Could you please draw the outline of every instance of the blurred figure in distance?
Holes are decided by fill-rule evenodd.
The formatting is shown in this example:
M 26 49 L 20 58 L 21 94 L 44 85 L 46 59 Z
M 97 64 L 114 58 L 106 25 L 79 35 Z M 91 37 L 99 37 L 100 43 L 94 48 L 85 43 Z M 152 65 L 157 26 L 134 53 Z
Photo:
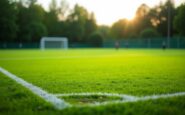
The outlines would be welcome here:
M 120 46 L 119 41 L 117 41 L 116 40 L 115 45 L 116 50 L 118 50 Z

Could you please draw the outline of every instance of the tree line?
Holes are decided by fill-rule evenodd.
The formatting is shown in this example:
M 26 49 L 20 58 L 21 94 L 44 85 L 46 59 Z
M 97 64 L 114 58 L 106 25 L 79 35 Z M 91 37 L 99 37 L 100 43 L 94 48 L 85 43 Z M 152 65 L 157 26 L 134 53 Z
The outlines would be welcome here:
M 42 36 L 64 36 L 68 38 L 71 44 L 76 42 L 83 43 L 95 43 L 96 46 L 100 45 L 103 39 L 113 38 L 115 39 L 134 38 L 138 38 L 167 37 L 167 26 L 170 22 L 170 32 L 171 36 L 185 36 L 185 4 L 182 4 L 176 8 L 171 0 L 167 0 L 167 2 L 163 3 L 151 8 L 145 4 L 142 4 L 137 10 L 134 20 L 120 19 L 114 23 L 110 27 L 105 25 L 101 26 L 97 24 L 94 13 L 93 12 L 89 12 L 83 7 L 77 4 L 70 10 L 69 5 L 66 0 L 61 0 L 60 5 L 57 4 L 56 0 L 51 0 L 51 3 L 49 5 L 49 11 L 46 11 L 41 5 L 37 4 L 37 0 L 0 0 L 0 42 L 4 43 L 9 42 L 39 42 Z M 170 21 L 168 20 L 170 16 Z

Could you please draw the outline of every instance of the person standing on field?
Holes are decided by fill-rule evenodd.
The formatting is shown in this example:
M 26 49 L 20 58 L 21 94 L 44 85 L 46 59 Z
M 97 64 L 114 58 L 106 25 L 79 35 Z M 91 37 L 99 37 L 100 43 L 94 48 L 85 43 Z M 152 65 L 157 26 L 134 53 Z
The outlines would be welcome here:
M 118 50 L 120 46 L 119 41 L 117 41 L 116 40 L 115 45 L 116 50 Z
M 166 42 L 164 40 L 162 44 L 162 49 L 165 50 L 166 48 Z

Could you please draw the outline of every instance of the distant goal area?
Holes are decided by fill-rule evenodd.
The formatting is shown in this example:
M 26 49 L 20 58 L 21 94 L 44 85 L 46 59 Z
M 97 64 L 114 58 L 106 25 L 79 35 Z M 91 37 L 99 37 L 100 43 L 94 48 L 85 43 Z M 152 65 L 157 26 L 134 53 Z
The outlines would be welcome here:
M 50 49 L 68 49 L 68 39 L 65 37 L 42 37 L 40 41 L 40 48 L 41 50 Z

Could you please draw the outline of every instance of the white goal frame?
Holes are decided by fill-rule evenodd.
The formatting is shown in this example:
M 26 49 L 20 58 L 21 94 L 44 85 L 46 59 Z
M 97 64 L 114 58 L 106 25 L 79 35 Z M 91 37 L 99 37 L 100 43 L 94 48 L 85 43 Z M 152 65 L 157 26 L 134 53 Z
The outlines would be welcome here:
M 68 49 L 68 39 L 65 37 L 42 37 L 40 41 L 40 48 L 41 50 L 45 50 L 46 48 L 45 42 L 51 41 L 51 42 L 55 41 L 53 42 L 61 42 L 61 50 L 63 48 L 64 49 Z

